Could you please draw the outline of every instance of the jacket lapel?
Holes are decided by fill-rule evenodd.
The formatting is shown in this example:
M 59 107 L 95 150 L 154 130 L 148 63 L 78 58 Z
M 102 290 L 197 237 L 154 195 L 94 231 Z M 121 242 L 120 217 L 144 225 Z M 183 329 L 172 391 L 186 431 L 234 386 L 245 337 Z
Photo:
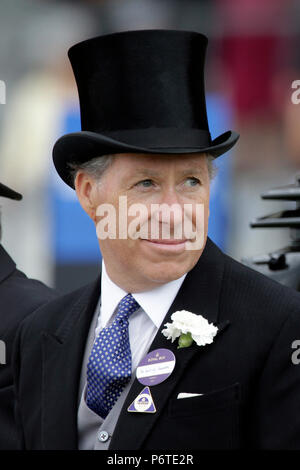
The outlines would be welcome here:
M 68 311 L 62 312 L 64 319 L 59 328 L 54 332 L 42 332 L 42 444 L 45 449 L 77 449 L 77 419 L 79 383 L 83 354 L 90 324 L 99 298 L 101 286 L 100 279 L 86 287 L 76 304 Z
M 229 322 L 218 325 L 219 302 L 225 263 L 225 256 L 212 241 L 208 238 L 202 254 L 196 266 L 188 273 L 153 342 L 148 351 L 160 348 L 170 349 L 176 356 L 176 365 L 174 371 L 167 380 L 156 386 L 151 387 L 151 393 L 157 410 L 155 414 L 139 413 L 129 413 L 127 409 L 144 387 L 135 378 L 119 417 L 109 448 L 117 450 L 128 449 L 136 449 L 140 448 L 158 419 L 168 400 L 170 395 L 195 354 L 201 352 L 198 346 L 194 343 L 188 348 L 177 349 L 177 340 L 173 343 L 165 338 L 161 332 L 165 323 L 170 322 L 172 313 L 178 310 L 186 310 L 203 315 L 210 322 L 218 326 L 219 330 L 215 341 Z M 127 431 L 132 428 L 134 432 Z

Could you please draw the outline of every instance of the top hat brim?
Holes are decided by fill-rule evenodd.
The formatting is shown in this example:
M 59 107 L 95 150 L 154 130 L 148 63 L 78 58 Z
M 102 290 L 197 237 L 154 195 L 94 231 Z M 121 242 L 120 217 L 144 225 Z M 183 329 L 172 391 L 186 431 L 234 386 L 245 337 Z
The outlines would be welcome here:
M 166 154 L 173 154 L 202 153 L 207 152 L 216 158 L 223 154 L 232 148 L 239 138 L 239 134 L 234 131 L 228 131 L 220 135 L 216 138 L 207 146 L 179 147 L 146 147 L 129 144 L 115 139 L 103 134 L 87 131 L 81 131 L 74 133 L 66 134 L 57 140 L 53 149 L 53 159 L 56 170 L 65 183 L 74 188 L 73 182 L 70 171 L 70 164 L 74 163 L 79 164 L 86 162 L 96 157 L 108 154 L 127 153 Z
M 5 185 L 1 183 L 0 184 L 0 196 L 16 200 L 20 200 L 22 199 L 22 195 L 19 193 L 11 189 Z

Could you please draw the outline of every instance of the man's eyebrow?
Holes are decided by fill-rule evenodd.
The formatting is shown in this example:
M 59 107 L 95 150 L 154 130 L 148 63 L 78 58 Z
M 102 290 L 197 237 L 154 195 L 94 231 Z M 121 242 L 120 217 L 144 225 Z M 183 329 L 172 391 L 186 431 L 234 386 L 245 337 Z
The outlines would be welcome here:
M 203 169 L 205 168 L 197 167 L 190 167 L 190 168 L 183 170 L 182 173 L 183 175 L 190 174 L 203 174 L 205 170 Z

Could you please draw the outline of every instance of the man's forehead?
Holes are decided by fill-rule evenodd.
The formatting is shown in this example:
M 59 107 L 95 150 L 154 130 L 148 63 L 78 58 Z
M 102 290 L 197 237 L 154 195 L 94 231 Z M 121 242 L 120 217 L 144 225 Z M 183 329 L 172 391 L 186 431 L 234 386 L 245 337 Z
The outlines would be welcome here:
M 191 169 L 200 171 L 204 168 L 203 161 L 204 163 L 206 154 L 202 153 L 192 154 L 144 154 L 128 153 L 126 154 L 116 154 L 115 158 L 118 162 L 118 164 L 128 168 L 128 170 L 134 169 L 135 173 L 145 173 L 158 174 L 163 167 L 168 168 L 175 165 L 179 171 L 190 171 Z

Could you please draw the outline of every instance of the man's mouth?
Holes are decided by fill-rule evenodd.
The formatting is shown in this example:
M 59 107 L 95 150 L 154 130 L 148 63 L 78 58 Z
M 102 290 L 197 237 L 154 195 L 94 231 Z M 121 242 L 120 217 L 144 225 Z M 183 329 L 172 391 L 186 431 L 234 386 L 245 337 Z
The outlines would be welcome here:
M 186 250 L 185 243 L 189 240 L 185 239 L 141 239 L 142 243 L 147 246 L 154 250 L 157 250 L 158 252 L 173 253 L 180 253 Z
M 189 240 L 185 239 L 180 239 L 182 240 L 176 239 L 143 239 L 145 240 L 152 243 L 162 244 L 171 245 L 182 244 Z

